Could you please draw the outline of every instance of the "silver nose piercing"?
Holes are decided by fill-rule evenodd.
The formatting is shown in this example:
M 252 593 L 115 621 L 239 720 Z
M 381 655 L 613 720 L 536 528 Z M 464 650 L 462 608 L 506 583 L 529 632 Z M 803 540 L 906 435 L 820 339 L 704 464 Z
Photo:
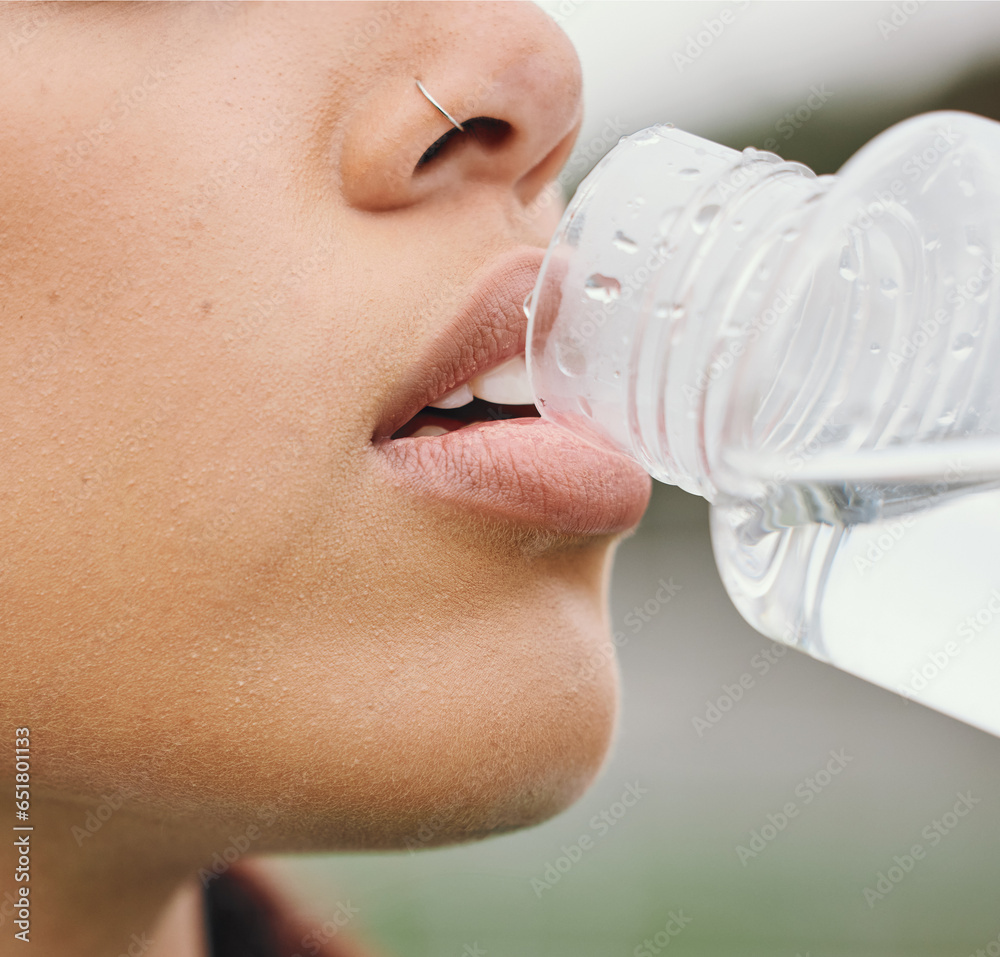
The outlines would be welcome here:
M 464 133 L 464 128 L 451 114 L 447 112 L 427 90 L 423 85 L 420 80 L 416 80 L 416 86 L 435 108 L 447 118 L 450 123 L 460 131 Z

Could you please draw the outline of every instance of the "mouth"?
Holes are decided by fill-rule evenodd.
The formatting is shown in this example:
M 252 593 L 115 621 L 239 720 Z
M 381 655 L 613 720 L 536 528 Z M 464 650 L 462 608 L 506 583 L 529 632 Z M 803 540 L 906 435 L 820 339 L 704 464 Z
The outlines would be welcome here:
M 392 439 L 411 437 L 434 437 L 464 428 L 510 419 L 539 417 L 528 378 L 524 353 L 505 360 L 442 395 L 434 398 L 414 416 L 392 434 Z
M 523 304 L 534 288 L 545 250 L 522 246 L 494 262 L 472 281 L 457 313 L 395 391 L 373 434 L 372 442 L 392 482 L 404 490 L 444 504 L 568 534 L 591 535 L 626 531 L 638 522 L 648 502 L 651 480 L 638 465 L 615 450 L 596 446 L 539 416 L 525 366 L 527 322 Z

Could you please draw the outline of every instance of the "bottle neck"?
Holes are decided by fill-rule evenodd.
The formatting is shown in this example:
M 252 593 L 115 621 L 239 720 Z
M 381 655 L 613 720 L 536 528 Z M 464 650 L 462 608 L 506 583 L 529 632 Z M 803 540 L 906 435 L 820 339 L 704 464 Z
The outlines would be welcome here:
M 734 376 L 750 343 L 767 332 L 772 321 L 788 313 L 789 302 L 774 282 L 815 201 L 831 187 L 834 177 L 817 177 L 806 167 L 751 148 L 740 152 L 662 125 L 624 138 L 601 162 L 576 193 L 551 244 L 529 304 L 528 369 L 541 415 L 601 444 L 610 444 L 636 459 L 656 478 L 712 499 L 717 491 L 715 442 L 727 409 Z
M 748 365 L 754 365 L 753 376 L 772 370 L 776 374 L 783 361 L 780 343 L 788 339 L 782 333 L 799 319 L 803 292 L 786 284 L 785 266 L 817 203 L 833 185 L 834 176 L 818 177 L 802 164 L 782 162 L 772 154 L 747 150 L 733 156 L 734 162 L 690 200 L 669 232 L 669 255 L 648 291 L 637 326 L 629 400 L 635 452 L 655 476 L 712 500 L 725 480 L 720 452 L 734 398 L 733 391 Z
M 1000 353 L 1000 324 L 995 322 L 1000 278 L 1000 124 L 968 114 L 940 113 L 911 118 L 873 139 L 834 176 L 816 177 L 807 168 L 752 149 L 741 153 L 663 126 L 625 138 L 580 186 L 552 241 L 536 285 L 529 316 L 528 370 L 541 415 L 599 444 L 610 445 L 637 459 L 654 477 L 706 496 L 758 500 L 783 487 L 831 487 L 866 480 L 893 490 L 902 483 L 994 481 L 1000 474 L 1000 404 L 995 383 Z

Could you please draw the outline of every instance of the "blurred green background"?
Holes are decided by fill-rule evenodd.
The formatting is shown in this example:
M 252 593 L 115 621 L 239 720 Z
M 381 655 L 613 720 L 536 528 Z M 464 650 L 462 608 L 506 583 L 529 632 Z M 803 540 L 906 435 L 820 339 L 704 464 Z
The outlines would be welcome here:
M 409 854 L 283 858 L 279 866 L 321 919 L 348 898 L 361 912 L 353 925 L 378 953 L 400 957 L 645 957 L 666 951 L 673 955 L 943 957 L 1000 954 L 1000 740 L 798 654 L 773 655 L 772 644 L 740 620 L 721 587 L 712 556 L 704 501 L 660 485 L 640 530 L 619 548 L 612 593 L 613 626 L 628 637 L 620 649 L 624 707 L 616 747 L 599 781 L 576 806 L 544 826 L 471 846 Z M 541 5 L 560 22 L 581 52 L 589 117 L 565 183 L 570 189 L 599 157 L 602 132 L 621 121 L 629 131 L 662 120 L 738 148 L 755 144 L 832 173 L 864 142 L 899 119 L 934 108 L 963 109 L 1000 119 L 1000 3 L 638 3 L 557 1 Z M 689 64 L 675 58 L 724 11 L 729 24 Z M 746 675 L 742 698 L 716 719 L 708 706 Z M 800 110 L 814 85 L 832 94 L 803 121 Z M 960 793 L 976 801 L 965 817 L 949 817 Z M 655 599 L 662 578 L 676 593 L 667 601 Z M 779 830 L 784 806 L 791 801 L 796 812 Z M 632 611 L 652 601 L 648 622 Z M 906 857 L 917 843 L 925 853 L 918 861 Z M 630 808 L 618 803 L 631 785 Z

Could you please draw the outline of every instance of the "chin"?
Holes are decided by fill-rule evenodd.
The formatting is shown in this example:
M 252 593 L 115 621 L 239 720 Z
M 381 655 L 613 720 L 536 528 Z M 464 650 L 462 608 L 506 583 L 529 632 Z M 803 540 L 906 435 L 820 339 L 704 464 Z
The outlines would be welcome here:
M 470 604 L 468 595 L 452 594 L 447 618 L 437 620 L 429 606 L 412 608 L 398 646 L 364 666 L 370 695 L 356 689 L 348 713 L 298 713 L 287 732 L 298 735 L 295 753 L 271 756 L 300 766 L 286 767 L 280 777 L 298 782 L 288 803 L 275 794 L 280 819 L 288 826 L 272 850 L 418 849 L 477 839 L 537 824 L 557 814 L 579 798 L 598 774 L 613 739 L 618 703 L 618 673 L 607 619 L 604 582 L 608 550 L 605 543 L 584 556 L 564 552 L 533 563 L 533 574 L 514 589 L 505 589 L 500 569 L 491 589 L 492 601 Z M 469 580 L 466 589 L 483 593 Z M 330 697 L 317 693 L 316 702 Z
M 618 700 L 618 677 L 605 600 L 613 538 L 561 539 L 480 534 L 467 527 L 427 522 L 425 540 L 411 534 L 381 547 L 368 540 L 369 566 L 352 557 L 354 588 L 320 561 L 326 594 L 285 609 L 281 618 L 262 619 L 277 604 L 264 589 L 243 616 L 260 621 L 213 634 L 192 618 L 163 629 L 186 636 L 183 662 L 175 655 L 151 666 L 147 644 L 126 633 L 100 668 L 63 677 L 61 700 L 115 702 L 114 711 L 73 711 L 39 699 L 39 727 L 68 754 L 89 755 L 94 726 L 100 726 L 101 765 L 65 762 L 48 769 L 51 784 L 63 793 L 132 795 L 135 809 L 172 825 L 179 855 L 206 838 L 212 850 L 254 827 L 254 852 L 416 849 L 471 840 L 540 823 L 576 801 L 599 772 L 613 738 Z M 172 680 L 135 681 L 153 667 Z M 197 615 L 195 603 L 182 603 L 174 614 Z

